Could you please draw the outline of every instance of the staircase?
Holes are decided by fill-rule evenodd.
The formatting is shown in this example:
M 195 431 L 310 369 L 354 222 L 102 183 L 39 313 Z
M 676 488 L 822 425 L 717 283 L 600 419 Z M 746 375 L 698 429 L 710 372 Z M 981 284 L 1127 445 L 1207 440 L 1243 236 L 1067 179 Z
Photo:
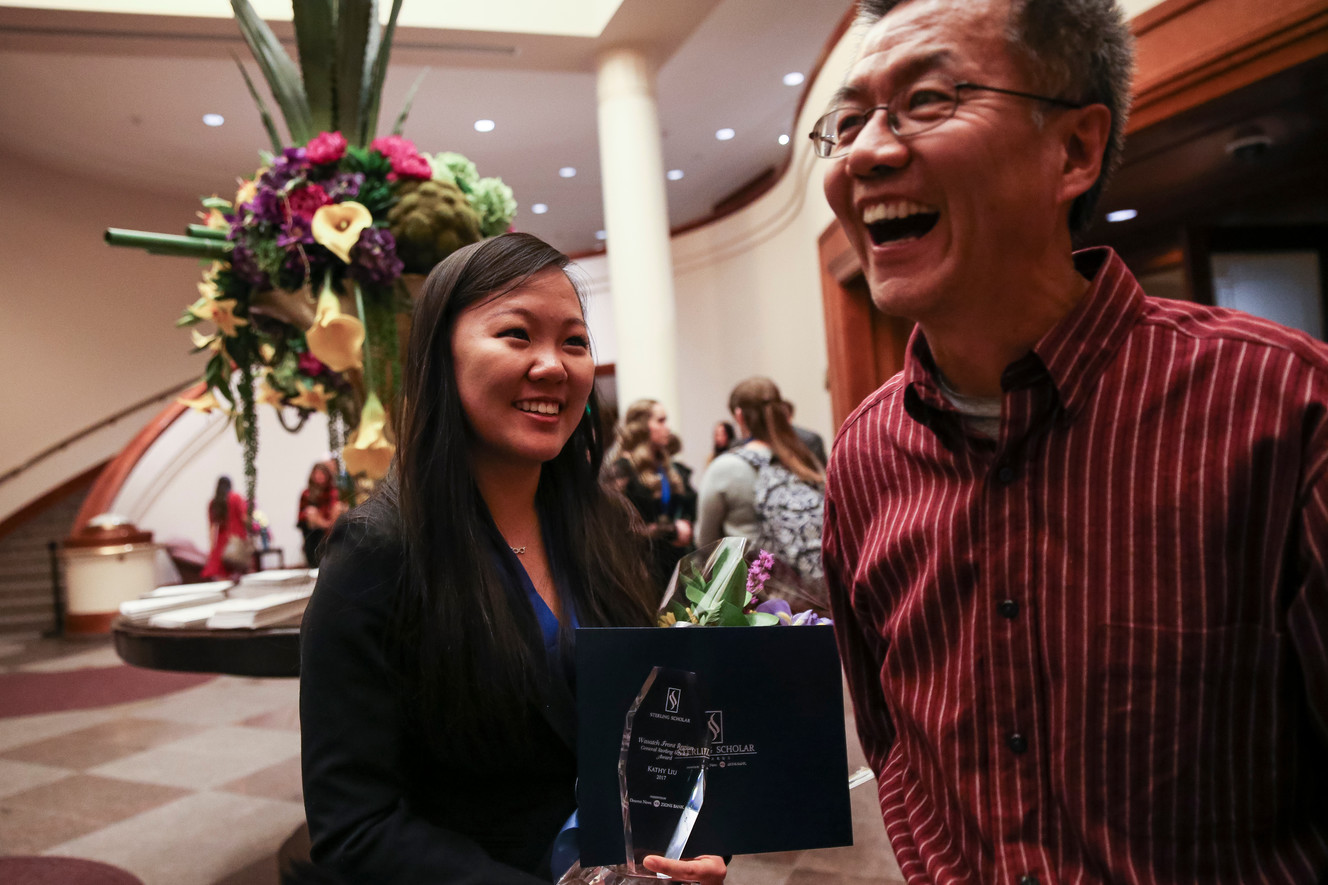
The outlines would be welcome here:
M 61 542 L 67 537 L 79 509 L 91 486 L 91 477 L 88 482 L 65 495 L 0 539 L 0 635 L 34 635 L 54 627 L 54 613 L 50 557 L 47 546 L 50 541 Z

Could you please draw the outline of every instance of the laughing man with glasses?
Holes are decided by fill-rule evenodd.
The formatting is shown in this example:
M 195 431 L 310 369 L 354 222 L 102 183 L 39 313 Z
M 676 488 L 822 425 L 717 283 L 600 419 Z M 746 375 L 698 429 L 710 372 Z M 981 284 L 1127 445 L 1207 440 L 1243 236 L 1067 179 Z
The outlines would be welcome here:
M 809 137 L 826 164 L 825 193 L 858 257 L 877 308 L 917 322 L 902 372 L 865 400 L 842 427 L 829 464 L 823 553 L 837 633 L 864 750 L 876 771 L 885 829 L 909 883 L 1328 882 L 1328 347 L 1304 335 L 1233 311 L 1149 298 L 1111 249 L 1072 250 L 1121 151 L 1132 64 L 1130 35 L 1115 0 L 862 0 L 863 43 L 843 86 Z

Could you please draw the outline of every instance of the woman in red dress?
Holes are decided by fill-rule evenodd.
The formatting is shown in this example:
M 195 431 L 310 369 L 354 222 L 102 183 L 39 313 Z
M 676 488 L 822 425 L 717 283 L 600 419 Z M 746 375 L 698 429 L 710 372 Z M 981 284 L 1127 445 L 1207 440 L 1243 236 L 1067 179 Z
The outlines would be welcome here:
M 312 469 L 306 490 L 301 494 L 297 525 L 301 530 L 304 537 L 303 549 L 307 565 L 312 568 L 317 567 L 321 556 L 322 542 L 336 520 L 347 508 L 339 499 L 339 493 L 334 480 L 333 466 L 326 462 L 318 462 Z
M 243 496 L 232 490 L 232 483 L 229 477 L 221 476 L 218 480 L 215 494 L 208 506 L 208 516 L 212 545 L 201 575 L 204 579 L 217 580 L 235 577 L 249 570 L 248 563 L 239 568 L 232 568 L 223 562 L 223 555 L 231 538 L 247 539 L 248 533 L 248 508 Z

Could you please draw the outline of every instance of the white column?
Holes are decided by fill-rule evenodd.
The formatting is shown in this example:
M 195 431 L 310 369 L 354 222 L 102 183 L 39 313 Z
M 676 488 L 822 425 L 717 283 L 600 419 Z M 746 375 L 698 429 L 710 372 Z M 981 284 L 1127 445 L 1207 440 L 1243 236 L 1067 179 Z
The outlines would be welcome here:
M 617 340 L 616 380 L 620 409 L 640 398 L 658 399 L 665 406 L 676 429 L 679 408 L 676 356 L 676 324 L 670 237 L 660 133 L 654 89 L 655 71 L 646 57 L 635 49 L 615 48 L 602 53 L 598 62 L 598 126 L 608 265 Z

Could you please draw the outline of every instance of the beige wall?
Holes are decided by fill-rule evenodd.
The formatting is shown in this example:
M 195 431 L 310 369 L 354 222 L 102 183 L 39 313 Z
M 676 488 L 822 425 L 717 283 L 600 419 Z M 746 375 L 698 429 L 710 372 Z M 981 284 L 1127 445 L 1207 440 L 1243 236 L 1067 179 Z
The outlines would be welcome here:
M 0 154 L 4 182 L 0 191 L 0 309 L 0 413 L 4 431 L 0 436 L 0 473 L 94 422 L 203 369 L 200 361 L 190 358 L 187 333 L 173 329 L 173 323 L 196 290 L 197 264 L 191 260 L 150 256 L 104 245 L 101 232 L 108 226 L 180 232 L 191 219 L 193 206 L 51 171 L 28 158 Z M 75 457 L 83 466 L 64 458 L 57 472 L 41 467 L 23 481 L 0 486 L 0 518 L 119 447 L 113 440 L 133 434 L 134 424 L 114 431 L 107 442 Z M 140 426 L 151 413 L 131 419 Z

